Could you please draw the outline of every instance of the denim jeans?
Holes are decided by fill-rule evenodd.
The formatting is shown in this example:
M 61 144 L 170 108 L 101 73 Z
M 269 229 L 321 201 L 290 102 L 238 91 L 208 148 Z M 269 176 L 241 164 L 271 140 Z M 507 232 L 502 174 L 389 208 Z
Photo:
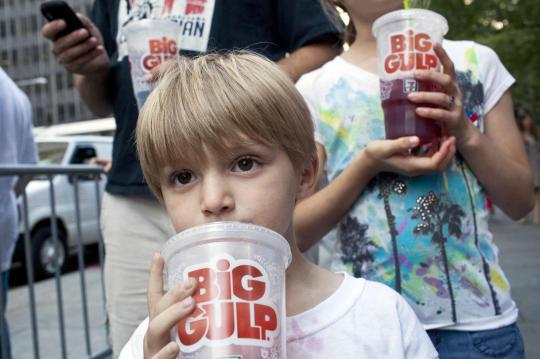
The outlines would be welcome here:
M 506 359 L 524 359 L 525 357 L 523 342 L 520 331 L 515 323 L 511 325 L 492 330 L 478 331 L 473 332 L 446 330 L 428 330 L 427 332 L 431 340 L 439 353 L 440 359 L 489 359 L 493 358 Z
M 7 295 L 9 287 L 9 271 L 2 271 L 1 274 L 2 296 L 2 303 L 1 301 L 2 306 L 1 310 L 2 312 L 2 316 L 1 320 L 2 320 L 4 324 L 3 328 L 5 333 L 0 333 L 0 359 L 3 359 L 3 342 L 5 341 L 7 344 L 7 349 L 6 351 L 7 355 L 7 359 L 11 359 L 11 350 L 9 330 L 7 321 L 5 317 L 5 313 L 7 305 Z

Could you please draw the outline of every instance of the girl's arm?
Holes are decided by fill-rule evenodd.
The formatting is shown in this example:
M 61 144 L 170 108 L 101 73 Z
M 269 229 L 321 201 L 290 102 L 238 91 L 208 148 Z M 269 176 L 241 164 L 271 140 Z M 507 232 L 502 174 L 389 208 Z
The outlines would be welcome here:
M 419 92 L 408 95 L 412 102 L 436 104 L 439 108 L 417 107 L 417 114 L 438 121 L 451 135 L 456 137 L 457 148 L 494 203 L 513 219 L 523 218 L 533 208 L 533 180 L 532 173 L 518 129 L 514 119 L 512 100 L 509 90 L 504 94 L 497 103 L 485 116 L 485 133 L 481 133 L 479 129 L 470 122 L 463 110 L 462 95 L 457 82 L 453 64 L 444 50 L 440 45 L 436 45 L 435 50 L 444 68 L 444 73 L 439 73 L 432 71 L 422 71 L 415 74 L 416 79 L 436 82 L 442 86 L 444 92 L 436 93 Z
M 419 157 L 403 155 L 409 150 L 417 146 L 419 142 L 418 137 L 406 137 L 394 140 L 372 141 L 355 157 L 346 169 L 325 187 L 298 203 L 295 209 L 294 218 L 295 233 L 300 251 L 306 251 L 334 227 L 345 215 L 356 201 L 358 197 L 370 180 L 380 172 L 394 172 L 409 176 L 431 173 L 444 170 L 455 154 L 455 138 L 451 137 L 445 139 L 437 152 L 431 157 Z M 325 168 L 325 152 L 322 145 L 317 144 L 317 150 L 320 168 Z M 319 171 L 319 177 L 322 177 L 322 171 Z
M 475 126 L 465 142 L 458 143 L 458 149 L 494 203 L 513 219 L 523 218 L 534 207 L 533 194 L 533 175 L 526 154 L 525 149 L 514 119 L 511 94 L 508 90 L 496 105 L 485 117 L 485 134 L 482 134 Z

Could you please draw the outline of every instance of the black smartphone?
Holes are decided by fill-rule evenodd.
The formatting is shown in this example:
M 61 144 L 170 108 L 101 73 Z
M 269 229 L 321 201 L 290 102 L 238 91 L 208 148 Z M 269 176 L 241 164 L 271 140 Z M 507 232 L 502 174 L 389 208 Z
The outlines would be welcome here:
M 74 31 L 85 27 L 84 25 L 70 6 L 66 2 L 59 0 L 52 0 L 41 3 L 40 9 L 43 15 L 49 22 L 55 20 L 61 19 L 65 21 L 66 25 L 66 28 L 57 34 L 56 38 L 62 37 Z

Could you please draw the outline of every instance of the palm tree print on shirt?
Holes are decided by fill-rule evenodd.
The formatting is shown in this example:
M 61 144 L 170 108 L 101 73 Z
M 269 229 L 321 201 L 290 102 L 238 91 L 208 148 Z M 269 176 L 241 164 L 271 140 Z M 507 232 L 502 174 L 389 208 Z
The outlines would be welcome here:
M 427 196 L 420 196 L 417 200 L 417 206 L 408 210 L 412 212 L 411 218 L 419 222 L 414 228 L 413 232 L 417 235 L 431 235 L 431 242 L 438 247 L 440 251 L 446 277 L 449 295 L 451 301 L 452 319 L 454 323 L 457 321 L 455 302 L 449 270 L 449 265 L 447 256 L 446 245 L 448 239 L 444 235 L 445 225 L 447 228 L 448 235 L 460 240 L 462 233 L 462 221 L 465 216 L 464 212 L 460 206 L 452 203 L 446 199 L 446 194 L 441 194 L 439 198 L 435 193 L 430 191 Z
M 479 242 L 478 233 L 478 228 L 475 202 L 472 194 L 471 187 L 465 168 L 465 164 L 463 158 L 458 154 L 456 157 L 456 161 L 460 169 L 466 185 L 469 200 L 471 208 L 472 217 L 474 233 L 474 243 L 482 262 L 483 269 L 483 273 L 490 291 L 495 313 L 495 315 L 500 315 L 501 313 L 500 305 L 495 291 L 491 282 L 491 277 L 490 268 L 485 258 L 480 251 L 478 243 Z
M 379 247 L 373 241 L 366 238 L 366 233 L 369 225 L 359 223 L 357 219 L 348 215 L 339 225 L 338 229 L 340 233 L 339 237 L 341 248 L 341 258 L 345 264 L 352 264 L 352 272 L 355 277 L 360 277 L 371 268 L 374 258 L 372 252 Z
M 405 195 L 407 191 L 407 187 L 405 183 L 398 175 L 389 173 L 383 173 L 375 178 L 379 191 L 378 199 L 383 199 L 385 212 L 392 244 L 395 273 L 395 290 L 399 293 L 401 293 L 401 275 L 398 246 L 397 241 L 398 232 L 396 228 L 396 218 L 392 211 L 390 204 L 390 197 L 393 193 L 401 196 Z

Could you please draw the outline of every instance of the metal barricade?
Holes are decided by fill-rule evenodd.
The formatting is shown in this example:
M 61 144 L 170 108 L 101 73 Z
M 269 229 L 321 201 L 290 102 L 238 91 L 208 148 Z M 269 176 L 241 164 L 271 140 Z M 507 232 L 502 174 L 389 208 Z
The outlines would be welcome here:
M 77 257 L 81 298 L 81 313 L 84 332 L 85 348 L 86 353 L 75 353 L 75 357 L 79 358 L 84 357 L 94 359 L 111 357 L 112 353 L 109 337 L 109 331 L 106 319 L 104 326 L 106 342 L 106 347 L 94 352 L 91 343 L 91 335 L 88 309 L 87 284 L 85 276 L 85 248 L 83 241 L 81 227 L 81 217 L 79 193 L 79 179 L 84 176 L 86 181 L 90 175 L 95 184 L 95 195 L 97 224 L 96 233 L 98 241 L 100 281 L 101 298 L 103 303 L 103 316 L 106 318 L 105 297 L 103 276 L 104 248 L 99 225 L 101 197 L 100 178 L 103 171 L 101 167 L 84 165 L 55 166 L 27 165 L 0 165 L 0 176 L 46 176 L 48 181 L 51 219 L 49 223 L 55 249 L 54 254 L 54 279 L 56 291 L 56 304 L 57 308 L 61 358 L 68 358 L 68 353 L 62 284 L 62 275 L 58 260 L 60 241 L 53 178 L 60 175 L 70 176 L 73 192 L 76 225 L 75 236 L 77 243 Z M 36 305 L 36 300 L 31 238 L 28 211 L 29 213 L 27 190 L 22 191 L 22 219 L 24 226 L 24 254 L 28 286 L 31 333 L 32 333 L 33 357 L 37 359 L 41 356 L 37 316 L 39 309 Z M 2 334 L 2 351 L 6 351 L 6 338 Z M 0 333 L 4 333 L 4 323 L 0 319 Z M 4 311 L 4 303 L 0 294 L 0 309 Z M 2 357 L 7 358 L 7 353 L 3 353 Z M 69 253 L 69 249 L 65 256 L 66 260 Z M 69 321 L 77 321 L 70 317 Z M 51 352 L 44 355 L 50 356 Z

